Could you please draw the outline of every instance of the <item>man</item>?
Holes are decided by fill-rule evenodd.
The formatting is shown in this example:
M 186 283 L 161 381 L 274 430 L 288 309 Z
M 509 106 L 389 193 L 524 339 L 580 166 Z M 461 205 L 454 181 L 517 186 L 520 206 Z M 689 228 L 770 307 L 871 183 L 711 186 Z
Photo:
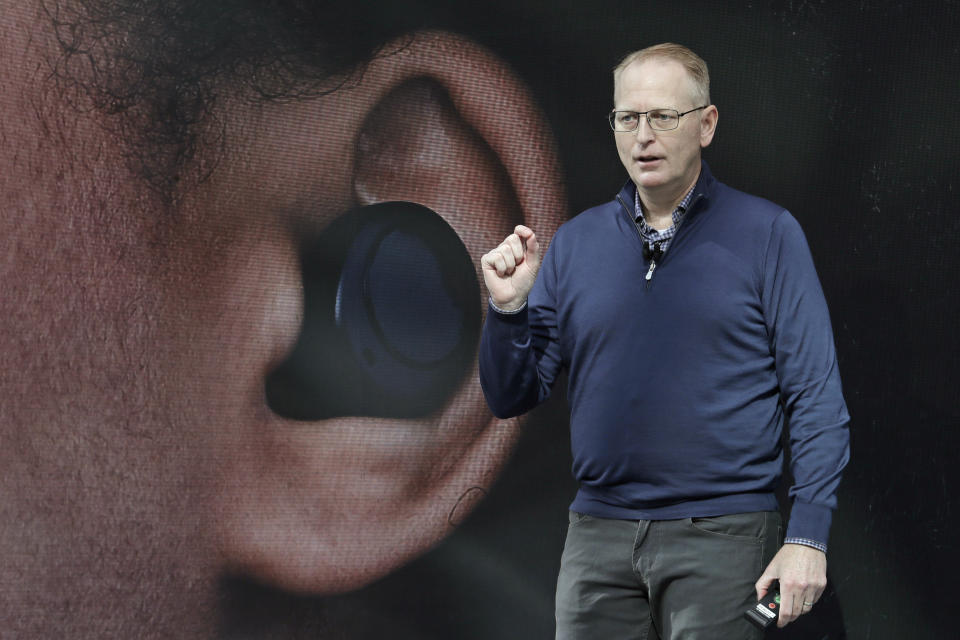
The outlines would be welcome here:
M 531 228 L 521 225 L 481 262 L 492 305 L 481 342 L 480 380 L 495 415 L 520 415 L 546 398 L 561 369 L 567 369 L 573 468 L 581 487 L 573 503 L 557 588 L 557 638 L 741 638 L 761 636 L 741 615 L 779 581 L 781 628 L 813 608 L 826 585 L 826 544 L 837 484 L 848 457 L 847 414 L 841 391 L 827 309 L 803 234 L 792 215 L 771 203 L 736 191 L 715 180 L 700 155 L 717 130 L 718 110 L 710 103 L 707 65 L 686 47 L 664 43 L 627 55 L 614 71 L 614 108 L 610 116 L 618 153 L 630 179 L 613 201 L 586 211 L 560 227 L 541 263 L 540 241 Z M 789 420 L 793 467 L 792 512 L 783 546 L 774 492 L 781 470 L 780 436 L 784 422 Z
M 435 412 L 414 418 L 355 412 L 312 420 L 285 420 L 265 403 L 265 379 L 295 343 L 303 315 L 300 247 L 351 208 L 394 199 L 426 204 L 459 233 L 473 265 L 505 226 L 522 222 L 550 228 L 565 208 L 555 163 L 537 161 L 532 150 L 552 147 L 551 134 L 523 123 L 542 120 L 524 84 L 497 58 L 474 43 L 447 33 L 402 34 L 402 20 L 358 3 L 3 0 L 0 4 L 0 239 L 0 351 L 5 359 L 0 378 L 0 635 L 21 638 L 207 638 L 219 632 L 220 579 L 237 575 L 300 594 L 337 594 L 359 588 L 405 564 L 451 532 L 485 493 L 514 444 L 518 423 L 490 418 L 472 367 Z

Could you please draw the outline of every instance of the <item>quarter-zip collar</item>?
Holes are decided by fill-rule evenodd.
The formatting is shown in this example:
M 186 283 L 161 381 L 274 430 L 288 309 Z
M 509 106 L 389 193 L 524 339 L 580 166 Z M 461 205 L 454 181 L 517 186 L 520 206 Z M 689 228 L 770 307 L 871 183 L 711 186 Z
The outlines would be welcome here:
M 660 267 L 674 251 L 665 252 L 653 251 L 646 247 L 645 242 L 637 225 L 632 208 L 628 203 L 633 203 L 637 195 L 636 185 L 630 180 L 628 180 L 615 199 L 620 203 L 623 214 L 627 215 L 631 225 L 636 232 L 640 250 L 644 255 L 645 261 L 649 261 L 649 267 L 645 277 L 647 289 L 649 288 L 655 270 Z M 694 218 L 704 211 L 709 202 L 709 197 L 713 189 L 715 181 L 706 162 L 701 159 L 701 171 L 695 186 L 686 211 L 684 215 L 685 220 L 679 227 L 670 244 L 674 248 L 694 223 Z
M 712 174 L 706 161 L 701 160 L 701 171 L 694 188 L 694 192 L 685 215 L 687 219 L 698 211 L 697 210 L 705 205 L 712 191 L 716 181 Z M 636 196 L 636 186 L 633 181 L 628 179 L 618 194 L 617 199 L 632 222 L 634 220 L 632 205 Z

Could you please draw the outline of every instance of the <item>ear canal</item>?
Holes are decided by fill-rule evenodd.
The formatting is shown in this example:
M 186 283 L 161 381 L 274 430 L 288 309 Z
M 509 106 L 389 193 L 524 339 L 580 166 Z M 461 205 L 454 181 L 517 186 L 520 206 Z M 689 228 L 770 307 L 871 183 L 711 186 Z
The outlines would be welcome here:
M 495 197 L 497 206 L 481 213 L 487 221 L 505 213 L 514 213 L 499 223 L 505 229 L 521 221 L 510 181 L 488 146 L 458 115 L 446 91 L 435 81 L 421 76 L 407 81 L 385 94 L 361 123 L 355 149 L 354 193 L 361 206 L 338 216 L 318 237 L 303 239 L 300 260 L 303 278 L 304 316 L 300 335 L 290 356 L 266 378 L 267 403 L 277 415 L 298 420 L 316 420 L 346 416 L 423 417 L 441 408 L 459 386 L 471 366 L 479 338 L 482 298 L 471 255 L 458 234 L 473 234 L 478 220 L 466 215 L 479 203 Z
M 442 407 L 470 369 L 479 335 L 480 316 L 479 287 L 470 256 L 456 232 L 431 209 L 410 202 L 394 201 L 355 208 L 339 217 L 315 239 L 304 241 L 301 254 L 304 300 L 304 316 L 300 335 L 292 353 L 266 380 L 267 403 L 276 414 L 297 420 L 316 420 L 346 416 L 423 417 Z

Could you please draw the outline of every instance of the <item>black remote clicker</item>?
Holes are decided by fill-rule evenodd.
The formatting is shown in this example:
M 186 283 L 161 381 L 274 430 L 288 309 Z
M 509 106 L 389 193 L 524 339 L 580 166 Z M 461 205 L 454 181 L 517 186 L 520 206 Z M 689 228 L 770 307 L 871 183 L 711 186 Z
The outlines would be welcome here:
M 744 616 L 752 623 L 762 629 L 764 629 L 775 623 L 778 619 L 780 608 L 780 594 L 779 589 L 771 587 L 764 597 L 753 607 L 744 612 Z

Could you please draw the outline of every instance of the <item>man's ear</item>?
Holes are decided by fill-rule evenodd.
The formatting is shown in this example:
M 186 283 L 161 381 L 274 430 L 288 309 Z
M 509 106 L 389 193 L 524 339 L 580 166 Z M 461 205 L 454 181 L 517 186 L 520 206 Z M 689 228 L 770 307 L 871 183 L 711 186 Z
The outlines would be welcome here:
M 446 33 L 429 32 L 387 46 L 356 81 L 317 98 L 254 105 L 239 101 L 224 112 L 227 152 L 212 177 L 184 199 L 184 223 L 195 226 L 195 250 L 208 252 L 208 261 L 189 285 L 190 308 L 207 319 L 193 339 L 220 340 L 224 361 L 200 364 L 214 411 L 209 415 L 218 497 L 212 513 L 226 569 L 300 592 L 333 593 L 358 588 L 409 561 L 450 533 L 486 493 L 512 449 L 519 421 L 494 419 L 484 404 L 474 359 L 446 401 L 427 415 L 411 418 L 363 415 L 363 411 L 320 420 L 289 420 L 272 413 L 265 399 L 264 381 L 296 344 L 303 320 L 301 254 L 304 236 L 320 234 L 348 210 L 384 201 L 407 200 L 433 209 L 460 237 L 473 264 L 480 297 L 475 309 L 485 310 L 487 296 L 479 272 L 479 259 L 522 222 L 547 241 L 567 214 L 556 148 L 547 124 L 525 86 L 502 61 L 474 43 Z M 437 310 L 426 308 L 410 313 L 409 323 L 430 325 Z
M 701 113 L 700 120 L 700 144 L 701 148 L 705 148 L 710 145 L 715 134 L 718 121 L 718 112 L 717 107 L 711 104 Z

